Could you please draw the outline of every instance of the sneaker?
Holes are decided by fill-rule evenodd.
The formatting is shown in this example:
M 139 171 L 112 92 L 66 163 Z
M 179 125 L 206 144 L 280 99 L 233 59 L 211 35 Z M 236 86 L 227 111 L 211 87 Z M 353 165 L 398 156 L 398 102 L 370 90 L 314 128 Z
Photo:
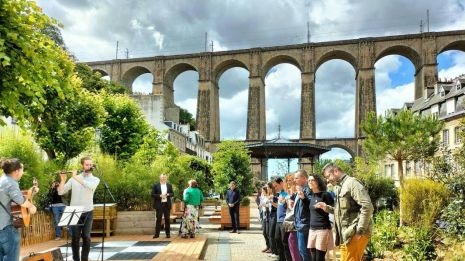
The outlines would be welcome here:
M 159 235 L 154 235 L 153 238 L 156 239 L 154 238 L 159 238 Z
M 270 248 L 266 248 L 261 251 L 264 252 L 264 253 L 268 251 L 269 249 Z
M 231 233 L 237 233 L 237 231 L 236 230 L 232 230 L 232 231 L 229 232 Z
M 57 241 L 63 239 L 60 237 L 56 237 L 55 240 Z
M 268 250 L 264 251 L 264 253 L 268 253 L 268 254 L 272 253 L 272 250 L 270 249 L 266 249 Z
M 170 234 L 168 234 L 167 233 L 166 238 L 170 238 Z

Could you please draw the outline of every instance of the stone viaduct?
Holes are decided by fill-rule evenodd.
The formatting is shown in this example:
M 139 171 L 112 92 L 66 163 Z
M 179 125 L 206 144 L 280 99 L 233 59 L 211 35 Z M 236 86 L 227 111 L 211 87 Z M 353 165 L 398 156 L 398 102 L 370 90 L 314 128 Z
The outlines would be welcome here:
M 375 76 L 375 62 L 387 55 L 402 55 L 413 63 L 415 70 L 415 99 L 421 98 L 426 87 L 432 87 L 437 80 L 437 57 L 442 51 L 457 50 L 465 51 L 465 30 L 456 31 L 434 32 L 393 36 L 375 37 L 336 41 L 226 51 L 197 53 L 191 54 L 89 62 L 87 64 L 104 75 L 109 75 L 111 80 L 122 83 L 130 88 L 134 80 L 141 74 L 151 73 L 154 79 L 152 87 L 153 95 L 163 95 L 165 109 L 175 108 L 173 91 L 173 82 L 178 75 L 188 70 L 193 70 L 199 73 L 197 105 L 197 129 L 211 145 L 220 141 L 219 103 L 219 92 L 218 81 L 223 72 L 233 67 L 240 67 L 249 71 L 249 84 L 246 141 L 250 142 L 266 140 L 265 95 L 265 77 L 271 68 L 282 63 L 291 63 L 300 69 L 302 82 L 301 91 L 300 137 L 297 141 L 347 149 L 352 156 L 360 154 L 359 144 L 363 136 L 360 127 L 368 112 L 376 111 Z M 356 72 L 356 82 L 355 137 L 346 139 L 315 139 L 315 73 L 322 64 L 333 59 L 341 59 L 351 64 Z M 169 115 L 164 116 L 169 120 Z

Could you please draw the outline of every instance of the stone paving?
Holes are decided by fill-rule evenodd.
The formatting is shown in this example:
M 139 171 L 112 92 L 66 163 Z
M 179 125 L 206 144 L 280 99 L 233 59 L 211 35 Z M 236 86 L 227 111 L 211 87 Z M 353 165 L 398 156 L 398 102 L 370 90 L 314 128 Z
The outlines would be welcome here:
M 208 215 L 214 211 L 214 207 L 207 206 L 205 210 L 205 216 L 201 218 L 201 224 L 202 228 L 201 233 L 208 235 L 208 244 L 204 258 L 204 260 L 215 261 L 233 261 L 252 260 L 256 261 L 267 260 L 275 260 L 260 251 L 265 247 L 265 242 L 262 234 L 261 227 L 258 217 L 258 209 L 252 206 L 250 214 L 251 218 L 250 230 L 241 230 L 239 234 L 232 234 L 227 230 L 223 231 L 218 229 L 219 225 L 209 223 L 208 219 Z

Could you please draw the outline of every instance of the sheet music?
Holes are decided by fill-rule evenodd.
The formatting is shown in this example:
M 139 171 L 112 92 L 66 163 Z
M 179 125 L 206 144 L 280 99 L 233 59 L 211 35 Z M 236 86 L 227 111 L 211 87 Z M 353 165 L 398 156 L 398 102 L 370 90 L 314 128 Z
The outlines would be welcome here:
M 58 224 L 58 226 L 68 226 L 68 221 L 70 226 L 71 225 L 77 225 L 80 217 L 81 215 L 84 211 L 84 206 L 67 206 L 64 211 Z M 69 221 L 71 218 L 71 222 L 69 222 Z

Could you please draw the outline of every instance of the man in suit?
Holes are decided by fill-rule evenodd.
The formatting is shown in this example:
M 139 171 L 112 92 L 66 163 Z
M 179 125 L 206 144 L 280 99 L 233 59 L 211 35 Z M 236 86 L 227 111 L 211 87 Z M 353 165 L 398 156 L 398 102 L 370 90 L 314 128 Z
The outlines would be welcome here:
M 239 221 L 240 193 L 238 189 L 236 187 L 236 183 L 235 181 L 231 181 L 229 185 L 229 189 L 227 192 L 226 197 L 226 201 L 228 205 L 233 229 L 230 233 L 235 233 L 239 234 L 239 225 L 240 227 Z
M 170 217 L 171 201 L 173 194 L 172 184 L 167 183 L 168 178 L 166 174 L 160 174 L 160 182 L 153 185 L 152 188 L 153 207 L 156 212 L 156 221 L 155 234 L 152 238 L 158 238 L 160 233 L 162 216 L 164 216 L 165 222 L 165 233 L 167 238 L 170 238 Z

